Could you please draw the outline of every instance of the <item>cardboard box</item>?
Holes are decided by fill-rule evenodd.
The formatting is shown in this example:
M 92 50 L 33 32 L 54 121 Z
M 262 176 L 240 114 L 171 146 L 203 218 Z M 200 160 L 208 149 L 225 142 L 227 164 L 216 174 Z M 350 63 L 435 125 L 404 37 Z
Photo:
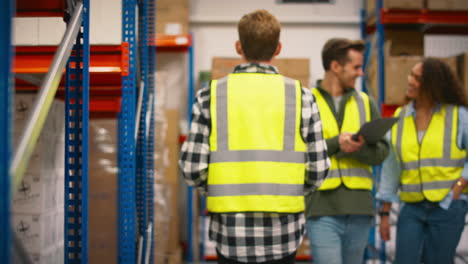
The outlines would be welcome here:
M 383 8 L 388 9 L 399 9 L 416 10 L 423 9 L 424 7 L 424 0 L 383 0 Z M 377 0 L 366 0 L 366 10 L 367 14 L 371 14 L 374 13 L 375 15 L 376 3 Z
M 402 105 L 406 103 L 407 77 L 414 65 L 422 61 L 422 56 L 391 56 L 391 42 L 386 42 L 384 49 L 385 65 L 385 94 L 383 102 L 390 105 Z M 367 81 L 369 92 L 376 100 L 379 98 L 378 66 L 377 56 L 376 52 L 373 52 L 367 70 Z
M 440 10 L 455 11 L 459 11 L 468 10 L 468 1 L 464 0 L 427 0 L 427 9 L 432 10 Z
M 176 35 L 183 34 L 188 34 L 189 14 L 189 4 L 188 0 L 160 0 L 156 2 L 156 34 Z
M 118 175 L 117 162 L 117 119 L 94 119 L 90 121 L 89 138 L 89 206 L 88 210 L 89 238 L 89 263 L 117 263 L 117 244 L 118 240 L 117 231 L 117 222 L 118 218 L 117 211 L 118 198 L 117 193 L 117 179 Z
M 310 242 L 306 235 L 305 237 L 304 235 L 304 240 L 303 238 L 302 242 L 297 250 L 297 256 L 304 257 L 310 257 L 311 255 Z
M 424 7 L 424 0 L 383 0 L 383 8 L 390 9 L 423 9 Z
M 390 49 L 389 54 L 393 56 L 402 56 L 415 55 L 420 56 L 424 55 L 424 35 L 422 32 L 409 30 L 385 30 L 385 41 L 386 43 L 390 42 Z
M 277 67 L 280 73 L 285 76 L 295 79 L 299 80 L 304 87 L 309 87 L 310 65 L 309 59 L 303 58 L 280 58 L 272 60 L 272 64 Z M 214 57 L 212 61 L 212 79 L 218 79 L 223 77 L 232 72 L 235 66 L 242 63 L 242 60 L 239 58 L 232 58 Z
M 376 1 L 374 0 L 368 0 L 364 1 L 366 2 L 366 11 L 367 15 L 375 13 L 376 9 Z

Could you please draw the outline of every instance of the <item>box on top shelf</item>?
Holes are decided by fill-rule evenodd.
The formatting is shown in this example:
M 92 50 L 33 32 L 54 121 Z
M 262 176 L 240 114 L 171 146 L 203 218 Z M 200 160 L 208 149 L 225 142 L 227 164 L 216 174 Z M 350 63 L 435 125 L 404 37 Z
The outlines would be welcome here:
M 279 72 L 283 75 L 294 79 L 299 80 L 304 87 L 309 87 L 310 63 L 308 58 L 279 58 L 273 60 L 272 64 L 278 68 Z M 235 66 L 242 63 L 242 60 L 239 58 L 234 58 L 214 57 L 212 61 L 212 79 L 218 79 L 223 77 L 232 72 Z
M 468 9 L 468 1 L 466 0 L 427 0 L 427 9 L 432 10 L 453 11 L 467 11 Z
M 188 34 L 189 14 L 189 4 L 188 0 L 158 0 L 156 3 L 156 34 L 176 35 L 183 34 Z
M 383 8 L 388 9 L 418 10 L 424 8 L 424 0 L 383 0 Z M 376 8 L 376 1 L 379 1 L 377 0 L 366 0 L 366 9 L 368 14 L 370 14 L 374 12 Z M 459 0 L 462 1 L 464 0 Z

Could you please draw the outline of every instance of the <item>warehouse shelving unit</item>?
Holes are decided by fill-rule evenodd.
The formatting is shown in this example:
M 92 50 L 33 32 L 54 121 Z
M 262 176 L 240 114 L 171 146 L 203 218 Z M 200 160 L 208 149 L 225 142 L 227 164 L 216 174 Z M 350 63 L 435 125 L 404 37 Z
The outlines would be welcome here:
M 1 178 L 5 180 L 1 185 L 4 190 L 2 200 L 6 202 L 9 208 L 11 201 L 10 185 L 14 190 L 21 178 L 44 122 L 44 118 L 48 113 L 51 100 L 55 94 L 66 63 L 65 99 L 66 109 L 66 125 L 65 136 L 66 146 L 65 177 L 67 194 L 65 198 L 65 256 L 64 263 L 87 263 L 87 222 L 82 220 L 87 218 L 87 140 L 88 99 L 89 29 L 89 1 L 83 1 L 68 1 L 68 14 L 67 29 L 49 64 L 43 73 L 47 73 L 43 80 L 31 78 L 29 80 L 36 80 L 35 86 L 41 86 L 32 112 L 13 160 L 7 154 L 2 162 L 6 167 L 5 174 Z M 5 54 L 6 68 L 5 82 L 2 99 L 7 100 L 2 104 L 6 109 L 5 126 L 1 129 L 7 152 L 11 145 L 11 107 L 12 91 L 10 70 L 13 51 L 11 44 L 12 17 L 14 8 L 13 1 L 3 1 L 8 5 L 2 8 L 2 17 L 9 23 L 1 23 L 6 26 L 1 32 L 7 32 L 6 45 L 0 47 L 1 52 Z M 2 220 L 6 224 L 1 226 L 6 229 L 1 238 L 5 245 L 2 244 L 2 263 L 11 263 L 9 248 L 11 244 L 10 229 L 10 212 L 6 210 L 2 212 Z M 21 262 L 29 263 L 29 256 L 22 256 Z M 23 6 L 28 1 L 20 1 L 19 7 Z M 26 78 L 32 76 L 24 74 Z M 48 9 L 44 5 L 43 10 Z M 23 14 L 18 10 L 19 15 Z
M 376 10 L 364 15 L 365 22 L 365 29 L 364 36 L 376 33 L 377 39 L 377 43 L 376 48 L 378 52 L 378 85 L 379 95 L 378 102 L 382 107 L 384 115 L 391 115 L 396 107 L 392 106 L 384 105 L 384 76 L 385 70 L 384 59 L 384 52 L 385 30 L 388 28 L 407 28 L 423 31 L 427 33 L 464 34 L 468 34 L 468 11 L 436 11 L 424 9 L 420 10 L 402 10 L 384 9 L 382 0 L 376 0 Z
M 377 62 L 378 98 L 376 98 L 378 104 L 384 117 L 388 117 L 392 116 L 398 105 L 390 105 L 384 103 L 385 93 L 385 58 L 384 53 L 385 33 L 386 29 L 410 29 L 432 34 L 468 34 L 468 11 L 437 11 L 425 9 L 417 10 L 383 9 L 383 0 L 364 0 L 364 6 L 366 1 L 376 1 L 376 9 L 367 13 L 363 10 L 361 16 L 361 37 L 366 40 L 369 35 L 376 34 L 377 39 L 375 47 L 370 48 L 377 48 Z M 377 250 L 374 246 L 375 244 L 375 235 L 370 238 L 371 246 L 371 250 L 366 254 L 377 254 L 382 264 L 389 260 L 386 254 L 385 242 L 382 241 Z M 370 51 L 366 50 L 366 59 L 370 55 Z M 372 44 L 368 39 L 367 42 L 368 49 Z M 379 175 L 380 168 L 377 168 L 377 175 Z M 367 90 L 365 83 L 363 89 Z

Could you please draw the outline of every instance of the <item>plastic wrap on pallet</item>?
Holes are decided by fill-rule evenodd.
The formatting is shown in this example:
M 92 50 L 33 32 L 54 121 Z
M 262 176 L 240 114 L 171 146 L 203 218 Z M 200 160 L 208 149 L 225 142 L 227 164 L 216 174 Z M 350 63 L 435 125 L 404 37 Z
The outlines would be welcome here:
M 13 228 L 34 262 L 39 264 L 46 263 L 63 263 L 63 257 L 59 261 L 58 256 L 63 256 L 64 231 L 64 147 L 64 102 L 54 99 L 48 114 L 23 178 L 12 199 L 12 220 Z M 13 151 L 18 146 L 22 130 L 23 130 L 33 107 L 36 95 L 30 94 L 16 93 L 14 103 Z

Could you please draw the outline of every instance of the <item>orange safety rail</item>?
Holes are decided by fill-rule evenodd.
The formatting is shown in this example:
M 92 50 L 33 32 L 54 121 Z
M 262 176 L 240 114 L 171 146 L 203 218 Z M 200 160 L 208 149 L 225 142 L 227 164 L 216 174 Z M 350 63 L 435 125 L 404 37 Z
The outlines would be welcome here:
M 21 17 L 63 17 L 66 6 L 65 0 L 16 0 L 16 16 Z

